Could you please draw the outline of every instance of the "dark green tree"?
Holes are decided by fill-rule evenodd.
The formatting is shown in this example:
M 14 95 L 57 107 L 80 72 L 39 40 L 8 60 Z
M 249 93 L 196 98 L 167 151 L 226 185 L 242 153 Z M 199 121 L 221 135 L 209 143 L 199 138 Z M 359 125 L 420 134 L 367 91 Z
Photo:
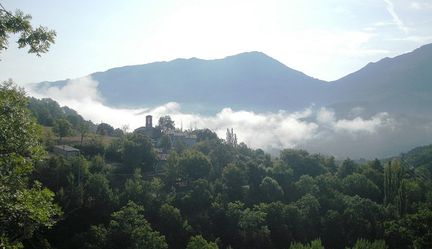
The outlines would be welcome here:
M 165 235 L 167 241 L 171 249 L 172 248 L 184 248 L 186 244 L 187 240 L 190 235 L 192 228 L 185 219 L 181 216 L 180 210 L 171 205 L 167 204 L 164 204 L 159 208 L 157 227 L 161 234 Z
M 289 248 L 290 249 L 325 249 L 321 242 L 321 240 L 314 240 L 310 242 L 305 244 L 299 243 L 292 243 Z
M 385 242 L 386 241 L 381 240 L 373 241 L 373 242 L 363 239 L 359 239 L 351 249 L 386 249 L 388 248 Z
M 217 249 L 219 248 L 216 243 L 212 242 L 209 242 L 202 237 L 201 235 L 199 235 L 191 237 L 187 245 L 186 249 Z
M 50 229 L 56 222 L 56 216 L 61 214 L 59 207 L 53 203 L 54 195 L 50 190 L 42 187 L 40 183 L 31 181 L 29 177 L 33 170 L 34 162 L 40 159 L 42 153 L 42 149 L 38 143 L 39 139 L 39 129 L 27 108 L 27 99 L 23 90 L 16 88 L 10 80 L 9 82 L 5 82 L 0 85 L 0 248 L 19 248 L 23 240 L 31 238 L 38 229 L 46 227 Z
M 69 121 L 63 118 L 56 120 L 54 125 L 53 130 L 59 137 L 59 141 L 61 142 L 63 137 L 64 137 L 68 136 L 72 134 L 72 126 L 69 122 Z
M 240 215 L 238 224 L 241 241 L 245 248 L 254 248 L 259 249 L 271 248 L 270 231 L 265 223 L 267 214 L 259 210 L 246 208 Z
M 358 166 L 354 161 L 349 158 L 346 158 L 339 167 L 337 171 L 337 173 L 338 177 L 343 178 L 354 173 L 358 170 Z
M 90 126 L 88 122 L 83 122 L 79 125 L 78 129 L 80 134 L 80 144 L 82 147 L 83 143 L 85 137 L 88 133 L 90 129 Z
M 156 160 L 156 154 L 153 148 L 153 146 L 149 139 L 145 136 L 138 133 L 134 133 L 129 135 L 124 142 L 123 154 L 123 158 L 126 169 L 131 172 L 136 168 L 140 168 L 143 172 L 148 171 L 152 171 Z
M 261 200 L 264 202 L 268 202 L 281 201 L 283 197 L 284 193 L 282 189 L 277 181 L 270 177 L 265 177 L 259 186 L 259 188 L 261 195 Z
M 142 206 L 137 205 L 132 202 L 130 202 L 120 210 L 112 214 L 110 222 L 106 225 L 93 226 L 90 233 L 91 237 L 99 239 L 92 241 L 88 241 L 87 247 L 92 248 L 117 249 L 115 248 L 136 249 L 144 248 L 153 249 L 167 249 L 168 246 L 165 240 L 165 237 L 158 232 L 153 230 L 143 214 L 144 210 Z
M 170 137 L 166 135 L 162 135 L 159 142 L 159 148 L 160 146 L 163 150 L 165 152 L 169 151 L 172 147 L 172 143 Z
M 344 178 L 342 182 L 345 193 L 353 196 L 357 195 L 361 197 L 370 199 L 376 202 L 380 202 L 381 200 L 381 194 L 379 188 L 370 180 L 365 176 L 361 174 L 357 173 L 354 173 Z
M 244 196 L 244 192 L 243 187 L 246 183 L 246 176 L 244 170 L 237 165 L 233 164 L 229 164 L 224 168 L 222 174 L 222 178 L 230 201 L 242 200 Z
M 293 170 L 294 179 L 297 180 L 300 176 L 305 175 L 316 176 L 325 172 L 326 170 L 321 162 L 314 155 L 310 155 L 306 150 L 285 149 L 280 152 L 280 159 L 286 164 L 292 168 Z
M 205 155 L 199 152 L 191 150 L 187 150 L 179 158 L 178 162 L 180 173 L 185 179 L 190 180 L 195 180 L 201 178 L 207 178 L 209 175 L 211 169 L 211 165 L 209 161 Z
M 97 128 L 96 133 L 103 136 L 112 136 L 114 132 L 114 128 L 110 125 L 106 123 L 102 123 L 97 126 Z

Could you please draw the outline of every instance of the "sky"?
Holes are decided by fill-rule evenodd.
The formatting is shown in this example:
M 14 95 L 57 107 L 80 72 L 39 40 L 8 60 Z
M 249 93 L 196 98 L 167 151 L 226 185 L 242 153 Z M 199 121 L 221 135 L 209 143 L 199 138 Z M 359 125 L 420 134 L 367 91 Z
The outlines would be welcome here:
M 25 50 L 16 48 L 14 37 L 10 38 L 9 49 L 0 53 L 0 80 L 12 79 L 20 85 L 36 82 L 78 78 L 99 71 L 103 71 L 115 67 L 194 57 L 205 59 L 214 59 L 249 51 L 261 51 L 292 68 L 303 72 L 313 77 L 325 80 L 335 80 L 359 69 L 368 63 L 387 57 L 393 57 L 432 42 L 432 2 L 428 0 L 225 0 L 160 0 L 156 1 L 136 0 L 121 1 L 101 0 L 89 1 L 19 0 L 1 0 L 2 5 L 9 10 L 20 9 L 33 16 L 33 25 L 44 25 L 57 32 L 56 42 L 47 54 L 40 57 L 27 54 Z

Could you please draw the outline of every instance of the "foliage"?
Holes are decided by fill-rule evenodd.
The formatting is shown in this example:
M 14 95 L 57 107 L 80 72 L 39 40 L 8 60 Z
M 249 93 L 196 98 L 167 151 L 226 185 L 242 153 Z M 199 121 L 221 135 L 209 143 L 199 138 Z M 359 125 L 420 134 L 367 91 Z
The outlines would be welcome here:
M 35 161 L 40 150 L 37 137 L 11 133 L 7 130 L 0 130 L 4 143 L 0 144 L 2 150 L 20 150 L 20 157 L 8 157 L 15 167 L 1 167 L 2 172 L 23 176 L 8 178 L 9 189 L 0 192 L 2 203 L 19 203 L 17 199 L 11 199 L 4 193 L 16 193 L 10 188 L 24 189 L 33 195 L 25 195 L 29 202 L 48 203 L 55 198 L 66 214 L 58 224 L 49 223 L 56 215 L 55 205 L 41 213 L 26 212 L 46 224 L 8 223 L 8 229 L 30 232 L 22 244 L 11 240 L 10 233 L 3 232 L 0 238 L 3 244 L 31 247 L 68 249 L 75 248 L 197 248 L 274 248 L 278 249 L 293 248 L 386 248 L 386 244 L 391 248 L 431 248 L 431 230 L 432 184 L 428 178 L 429 170 L 427 148 L 405 155 L 407 161 L 416 163 L 408 168 L 402 158 L 384 165 L 380 160 L 358 163 L 348 158 L 337 166 L 334 158 L 301 150 L 284 149 L 278 158 L 272 157 L 260 149 L 252 149 L 243 143 L 233 146 L 220 139 L 210 130 L 193 131 L 200 141 L 191 148 L 170 146 L 168 142 L 152 141 L 139 134 L 121 134 L 116 138 L 91 135 L 96 129 L 88 122 L 90 139 L 79 147 L 83 157 L 67 158 L 51 156 Z M 73 110 L 66 107 L 59 107 L 48 101 L 50 111 L 42 111 L 45 107 L 37 109 L 39 122 L 47 122 L 49 116 L 42 113 L 51 113 L 53 124 L 63 119 L 70 123 L 73 130 L 80 132 L 79 126 L 85 124 Z M 22 126 L 36 134 L 39 128 L 26 120 L 26 109 L 15 123 L 3 120 L 4 127 Z M 157 154 L 161 151 L 169 154 L 167 160 L 158 160 Z M 9 108 L 8 98 L 1 98 L 3 105 Z M 32 203 L 34 210 L 40 210 L 43 206 Z M 52 226 L 52 230 L 39 230 L 44 226 Z M 42 185 L 55 192 L 55 197 L 46 189 Z M 36 232 L 38 236 L 29 237 Z
M 388 248 L 383 240 L 379 240 L 371 242 L 363 239 L 359 239 L 352 248 L 353 249 L 386 249 Z
M 187 245 L 186 249 L 217 249 L 219 248 L 216 243 L 207 241 L 200 235 L 195 236 L 191 237 Z
M 26 108 L 27 102 L 24 91 L 15 87 L 11 81 L 0 84 L 0 203 L 0 247 L 15 247 L 19 248 L 23 240 L 31 238 L 37 229 L 45 227 L 52 227 L 56 222 L 55 218 L 61 214 L 59 207 L 53 203 L 54 195 L 50 190 L 43 188 L 39 182 L 33 182 L 28 179 L 33 169 L 33 162 L 38 159 L 42 151 L 38 143 L 39 137 L 39 130 L 28 109 Z
M 158 128 L 163 131 L 175 130 L 175 124 L 171 117 L 167 115 L 168 116 L 163 116 L 159 118 L 158 124 Z
M 403 180 L 405 172 L 399 161 L 395 160 L 389 162 L 384 169 L 384 194 L 385 192 L 384 201 L 385 205 L 389 206 L 390 205 L 396 207 L 397 215 L 404 215 L 406 211 L 406 204 L 407 206 L 406 199 L 407 199 L 406 194 L 406 190 L 405 181 Z
M 96 133 L 103 136 L 112 136 L 114 132 L 114 128 L 110 125 L 106 123 L 102 123 L 97 126 L 97 128 Z
M 320 240 L 314 240 L 309 243 L 304 244 L 298 243 L 294 243 L 290 245 L 289 249 L 324 249 L 324 248 Z
M 200 153 L 200 152 L 188 150 L 183 153 L 180 157 L 178 163 L 181 176 L 188 180 L 195 180 L 201 178 L 208 178 L 211 168 L 211 164 L 204 154 Z
M 88 241 L 87 247 L 92 248 L 115 248 L 136 249 L 140 248 L 159 249 L 164 249 L 168 248 L 165 237 L 152 229 L 143 214 L 144 208 L 132 202 L 130 202 L 120 210 L 112 214 L 110 222 L 107 226 L 103 225 L 95 226 L 91 227 L 91 234 L 94 238 L 98 238 L 98 240 L 92 241 Z
M 67 136 L 72 134 L 72 126 L 68 120 L 62 118 L 55 121 L 55 123 L 53 129 L 54 132 L 57 133 L 60 138 L 60 142 L 61 141 L 63 137 Z
M 26 14 L 19 10 L 16 10 L 14 14 L 8 11 L 0 4 L 0 27 L 1 25 L 0 34 L 0 52 L 8 48 L 8 39 L 11 34 L 19 34 L 18 43 L 19 48 L 29 47 L 28 53 L 34 53 L 39 56 L 41 53 L 45 53 L 49 50 L 50 45 L 54 43 L 54 39 L 56 35 L 55 31 L 46 29 L 48 28 L 41 26 L 33 28 L 30 21 L 32 17 L 30 15 Z
M 124 140 L 123 149 L 123 158 L 125 165 L 129 172 L 132 172 L 134 168 L 139 168 L 143 171 L 153 170 L 153 165 L 156 160 L 156 156 L 153 147 L 151 143 L 147 137 L 138 133 L 134 133 L 130 135 Z

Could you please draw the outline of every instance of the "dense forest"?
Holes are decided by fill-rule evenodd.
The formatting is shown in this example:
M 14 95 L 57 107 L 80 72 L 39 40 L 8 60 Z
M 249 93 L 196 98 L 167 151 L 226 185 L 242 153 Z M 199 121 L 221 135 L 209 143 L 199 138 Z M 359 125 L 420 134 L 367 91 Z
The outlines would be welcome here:
M 185 248 L 189 249 L 208 248 L 286 248 L 335 248 L 432 248 L 432 189 L 430 177 L 432 170 L 432 146 L 420 147 L 394 158 L 364 162 L 357 162 L 348 158 L 339 162 L 332 157 L 294 149 L 283 149 L 278 157 L 273 157 L 259 149 L 252 149 L 242 143 L 238 145 L 232 130 L 227 132 L 227 139 L 222 139 L 208 129 L 190 131 L 196 136 L 197 143 L 191 147 L 164 142 L 163 135 L 157 144 L 141 133 L 128 131 L 127 127 L 115 129 L 108 124 L 94 124 L 67 107 L 61 107 L 54 100 L 29 98 L 11 82 L 4 82 L 0 89 L 0 248 Z M 80 150 L 80 156 L 66 157 L 52 152 L 56 144 L 68 144 Z M 162 117 L 156 129 L 176 129 L 169 117 Z M 169 156 L 161 160 L 157 151 L 164 151 Z

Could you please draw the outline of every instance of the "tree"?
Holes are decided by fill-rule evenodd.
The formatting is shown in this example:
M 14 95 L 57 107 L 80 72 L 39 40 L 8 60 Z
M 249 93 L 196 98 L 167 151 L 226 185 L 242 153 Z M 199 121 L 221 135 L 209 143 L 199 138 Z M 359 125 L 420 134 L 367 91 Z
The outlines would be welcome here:
M 102 123 L 97 126 L 97 128 L 96 133 L 101 135 L 104 136 L 112 136 L 114 131 L 114 128 L 110 125 L 106 123 Z
M 397 220 L 392 220 L 384 222 L 385 231 L 385 235 L 386 241 L 390 248 L 400 249 L 405 248 L 432 248 L 432 210 L 429 208 L 422 208 L 413 214 L 409 214 Z
M 317 185 L 312 177 L 308 175 L 304 175 L 300 177 L 300 178 L 294 185 L 299 197 L 303 196 L 306 194 L 310 194 L 315 195 L 318 193 L 319 189 Z
M 197 136 L 197 142 L 208 140 L 217 140 L 219 139 L 216 133 L 212 131 L 211 130 L 206 128 L 207 129 L 202 129 L 194 130 L 193 133 L 194 134 Z
M 325 169 L 319 159 L 315 155 L 310 155 L 306 150 L 285 149 L 280 152 L 280 159 L 286 164 L 292 168 L 293 170 L 294 179 L 297 180 L 300 176 L 305 175 L 316 176 L 325 172 Z
M 190 236 L 190 232 L 191 228 L 187 221 L 188 220 L 183 219 L 181 215 L 180 210 L 168 204 L 164 204 L 159 208 L 158 220 L 158 224 L 157 228 L 165 236 L 167 241 L 171 248 L 183 248 L 186 244 L 188 236 Z
M 272 202 L 280 200 L 282 200 L 284 193 L 282 189 L 277 181 L 270 177 L 265 177 L 259 186 L 260 191 L 262 198 L 263 202 Z
M 252 210 L 248 208 L 242 211 L 240 215 L 238 224 L 241 241 L 245 248 L 254 248 L 259 249 L 264 248 L 271 248 L 270 229 L 269 231 L 268 227 L 265 222 L 267 214 L 259 210 Z
M 363 239 L 359 239 L 352 248 L 353 249 L 386 249 L 388 248 L 384 241 L 382 240 L 373 241 L 373 242 Z
M 40 183 L 30 181 L 29 177 L 33 170 L 33 166 L 34 160 L 38 159 L 42 154 L 42 149 L 38 143 L 39 139 L 39 129 L 27 108 L 27 99 L 23 90 L 16 88 L 11 81 L 0 84 L 0 248 L 16 248 L 20 247 L 22 240 L 31 238 L 36 230 L 43 227 L 52 227 L 56 222 L 55 217 L 61 214 L 59 207 L 53 203 L 54 195 L 50 190 L 42 187 Z
M 184 152 L 181 156 L 178 161 L 180 172 L 182 176 L 189 180 L 195 180 L 201 178 L 207 178 L 209 175 L 211 169 L 211 165 L 209 161 L 205 156 L 205 155 L 201 153 L 196 151 L 191 151 L 189 150 Z
M 233 164 L 229 164 L 223 169 L 222 176 L 225 188 L 227 189 L 228 196 L 231 201 L 240 200 L 242 200 L 244 195 L 243 186 L 247 183 L 246 179 L 244 170 L 243 170 L 237 165 Z
M 89 131 L 89 127 L 90 129 L 89 123 L 85 122 L 83 122 L 79 125 L 80 139 L 80 145 L 82 146 L 84 138 L 87 134 Z
M 132 169 L 138 168 L 142 169 L 143 172 L 153 170 L 154 163 L 156 162 L 156 155 L 154 151 L 153 147 L 151 143 L 147 137 L 138 133 L 134 133 L 127 137 L 127 138 L 124 142 L 124 146 L 123 151 L 124 155 L 123 157 L 126 168 L 132 171 Z
M 28 14 L 24 14 L 22 11 L 18 10 L 14 13 L 8 11 L 0 3 L 0 51 L 8 49 L 8 40 L 10 34 L 19 34 L 18 44 L 19 48 L 29 47 L 28 53 L 34 53 L 40 57 L 41 53 L 45 53 L 49 50 L 50 45 L 54 43 L 54 39 L 56 35 L 55 31 L 47 29 L 46 27 L 40 26 L 36 28 L 33 28 L 30 21 L 32 17 Z
M 358 167 L 356 163 L 352 160 L 349 158 L 348 158 L 344 160 L 338 169 L 337 174 L 340 178 L 343 178 L 347 176 L 356 172 Z
M 345 208 L 342 214 L 342 218 L 344 222 L 345 238 L 347 239 L 346 244 L 352 245 L 360 238 L 368 239 L 372 239 L 376 238 L 382 234 L 383 230 L 382 226 L 383 212 L 382 207 L 376 203 L 368 199 L 362 198 L 358 196 L 351 197 L 346 195 L 344 198 Z
M 164 150 L 162 151 L 166 152 L 171 149 L 172 145 L 172 143 L 170 137 L 164 134 L 165 135 L 162 135 L 161 139 L 160 137 L 159 146 Z
M 306 194 L 300 199 L 295 203 L 300 212 L 301 217 L 302 221 L 302 225 L 301 227 L 303 230 L 299 237 L 303 240 L 310 240 L 315 238 L 319 236 L 320 232 L 320 211 L 321 207 L 319 202 L 317 198 L 310 194 Z
M 116 249 L 114 248 L 135 249 L 143 248 L 152 249 L 164 249 L 168 248 L 165 237 L 158 232 L 153 230 L 143 214 L 144 208 L 132 202 L 130 202 L 120 210 L 112 214 L 110 222 L 107 226 L 101 225 L 92 227 L 91 232 L 93 238 L 98 238 L 98 240 L 92 241 L 87 247 L 93 248 Z
M 187 245 L 186 249 L 217 249 L 219 248 L 216 243 L 207 241 L 200 235 L 195 236 L 191 237 Z
M 391 205 L 395 207 L 397 211 L 397 215 L 401 216 L 405 214 L 407 206 L 406 198 L 407 200 L 406 191 L 406 184 L 404 180 L 404 170 L 399 161 L 395 160 L 389 162 L 384 169 L 384 204 L 387 206 Z
M 292 243 L 289 248 L 290 249 L 324 249 L 323 245 L 321 244 L 321 240 L 314 240 L 309 243 L 304 244 L 304 245 L 300 243 Z
M 381 194 L 379 188 L 370 180 L 366 178 L 367 177 L 361 174 L 355 173 L 350 175 L 349 175 L 342 180 L 344 181 L 342 181 L 345 193 L 346 193 L 353 196 L 355 195 L 359 195 L 359 196 L 364 198 L 368 198 L 376 202 L 382 201 L 380 200 Z
M 266 204 L 262 203 L 257 207 L 261 210 L 266 213 L 266 223 L 271 233 L 272 248 L 282 249 L 286 248 L 287 244 L 296 240 L 296 236 L 300 227 L 302 226 L 300 217 L 300 213 L 297 207 L 291 204 L 290 205 L 284 204 L 281 202 L 274 202 Z
M 60 143 L 61 142 L 63 137 L 70 135 L 72 132 L 72 127 L 69 121 L 63 118 L 62 118 L 55 121 L 55 124 L 53 128 L 53 131 L 58 134 L 59 138 Z
M 170 130 L 174 130 L 175 128 L 175 124 L 174 122 L 168 114 L 167 116 L 163 116 L 159 118 L 158 125 L 158 126 L 160 130 L 165 132 Z
M 237 146 L 237 135 L 233 132 L 233 128 L 230 129 L 232 130 L 227 129 L 226 138 L 226 142 L 227 144 L 232 146 L 235 147 Z

